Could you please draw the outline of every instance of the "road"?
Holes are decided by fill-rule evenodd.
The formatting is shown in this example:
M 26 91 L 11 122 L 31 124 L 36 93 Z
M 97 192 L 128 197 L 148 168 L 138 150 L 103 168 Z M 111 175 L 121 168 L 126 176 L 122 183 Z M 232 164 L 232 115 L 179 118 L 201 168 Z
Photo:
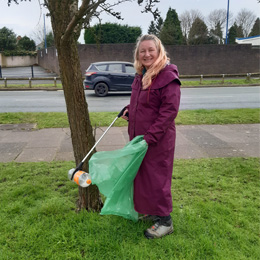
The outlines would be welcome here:
M 180 110 L 209 109 L 224 109 L 247 108 L 260 108 L 260 86 L 256 86 L 254 87 L 222 87 L 214 88 L 216 87 L 208 88 L 183 88 L 182 91 Z M 63 91 L 0 91 L 0 112 L 66 112 L 66 108 L 65 104 Z M 130 99 L 130 93 L 112 93 L 105 97 L 96 97 L 92 91 L 85 91 L 86 97 L 89 107 L 89 112 L 114 111 L 118 111 L 128 104 Z
M 180 109 L 183 110 L 206 109 L 225 109 L 248 108 L 260 108 L 260 86 L 254 87 L 223 87 L 201 88 L 197 88 L 187 89 L 189 88 L 182 89 L 182 95 Z

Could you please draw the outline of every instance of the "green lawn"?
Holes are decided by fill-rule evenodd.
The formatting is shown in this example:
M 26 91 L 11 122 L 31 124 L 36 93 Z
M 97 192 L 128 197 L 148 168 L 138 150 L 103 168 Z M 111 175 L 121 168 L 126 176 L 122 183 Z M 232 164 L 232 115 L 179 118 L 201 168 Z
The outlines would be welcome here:
M 75 208 L 78 192 L 77 185 L 67 180 L 67 171 L 74 166 L 74 162 L 28 163 L 0 163 L 0 255 L 1 260 L 71 259 L 83 259 L 104 260 L 117 259 L 156 260 L 160 259 L 193 260 L 228 260 L 253 260 L 260 259 L 259 232 L 259 158 L 220 158 L 212 159 L 176 160 L 175 165 L 172 185 L 173 199 L 173 211 L 172 216 L 175 230 L 173 234 L 162 239 L 148 240 L 143 236 L 143 232 L 150 224 L 135 223 L 117 216 L 101 216 L 97 213 L 91 213 L 84 211 L 77 213 Z
M 34 84 L 32 80 L 31 88 L 30 86 L 29 88 L 29 83 L 21 84 L 8 84 L 6 88 L 4 84 L 3 85 L 3 81 L 0 81 L 0 89 L 22 89 L 26 88 L 39 89 L 43 88 L 46 89 L 62 89 L 62 84 L 58 83 L 56 84 L 56 88 L 53 82 L 53 84 Z
M 224 79 L 224 83 L 222 80 L 223 79 L 216 80 L 212 80 L 209 78 L 204 78 L 201 82 L 200 79 L 194 81 L 184 80 L 180 81 L 182 82 L 182 87 L 186 87 L 205 86 L 218 86 L 225 85 L 223 86 L 241 85 L 255 85 L 255 84 L 259 85 L 260 83 L 260 79 L 253 79 L 249 80 L 243 79 Z
M 184 110 L 180 111 L 176 120 L 177 125 L 217 124 L 243 124 L 260 123 L 260 109 L 236 109 L 222 110 L 218 109 L 210 110 L 201 109 L 197 110 Z M 67 127 L 69 126 L 67 117 L 66 113 L 51 112 L 47 113 L 29 113 L 0 113 L 0 124 L 8 124 L 31 123 L 36 123 L 38 129 L 47 128 Z M 114 119 L 117 115 L 119 111 L 117 112 L 94 112 L 90 113 L 90 117 L 91 121 L 93 127 L 98 126 L 109 126 Z M 113 126 L 127 126 L 127 121 L 119 118 Z

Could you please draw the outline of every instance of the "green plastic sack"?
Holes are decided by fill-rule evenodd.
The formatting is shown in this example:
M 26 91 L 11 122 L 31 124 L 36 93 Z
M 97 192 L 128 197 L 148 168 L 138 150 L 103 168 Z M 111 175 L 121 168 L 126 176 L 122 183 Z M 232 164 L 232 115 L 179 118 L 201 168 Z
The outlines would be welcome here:
M 98 152 L 92 156 L 89 162 L 89 172 L 92 179 L 92 183 L 98 186 L 99 190 L 106 198 L 104 205 L 101 211 L 101 215 L 118 215 L 130 220 L 137 221 L 138 219 L 138 213 L 134 210 L 133 197 L 133 181 L 135 177 L 147 150 L 148 146 L 146 142 L 143 138 L 143 136 L 137 136 L 123 148 L 119 150 Z

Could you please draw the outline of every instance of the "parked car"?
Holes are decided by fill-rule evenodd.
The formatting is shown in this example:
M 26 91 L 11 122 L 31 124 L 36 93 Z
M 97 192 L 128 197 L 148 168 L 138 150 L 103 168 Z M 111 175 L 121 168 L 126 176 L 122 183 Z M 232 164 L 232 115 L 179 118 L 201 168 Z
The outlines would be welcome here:
M 136 72 L 132 63 L 129 62 L 112 61 L 108 62 L 100 62 L 92 63 L 86 71 L 85 76 L 86 74 L 86 78 L 84 81 L 84 88 L 87 90 L 94 90 L 96 95 L 100 97 L 103 97 L 107 95 L 109 91 L 131 91 L 131 85 L 134 79 Z

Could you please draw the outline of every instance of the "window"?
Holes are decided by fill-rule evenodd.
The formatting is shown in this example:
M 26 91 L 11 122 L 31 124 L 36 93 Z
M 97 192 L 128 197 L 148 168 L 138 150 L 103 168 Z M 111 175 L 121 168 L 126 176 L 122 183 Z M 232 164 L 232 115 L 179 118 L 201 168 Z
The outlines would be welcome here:
M 134 73 L 135 75 L 136 72 L 133 66 L 129 64 L 125 64 L 125 69 L 126 73 L 132 73 L 130 74 Z
M 96 68 L 100 71 L 106 71 L 107 68 L 107 64 L 102 64 L 100 65 L 96 65 Z
M 122 72 L 122 64 L 110 64 L 108 70 L 108 71 L 113 72 L 123 73 Z

